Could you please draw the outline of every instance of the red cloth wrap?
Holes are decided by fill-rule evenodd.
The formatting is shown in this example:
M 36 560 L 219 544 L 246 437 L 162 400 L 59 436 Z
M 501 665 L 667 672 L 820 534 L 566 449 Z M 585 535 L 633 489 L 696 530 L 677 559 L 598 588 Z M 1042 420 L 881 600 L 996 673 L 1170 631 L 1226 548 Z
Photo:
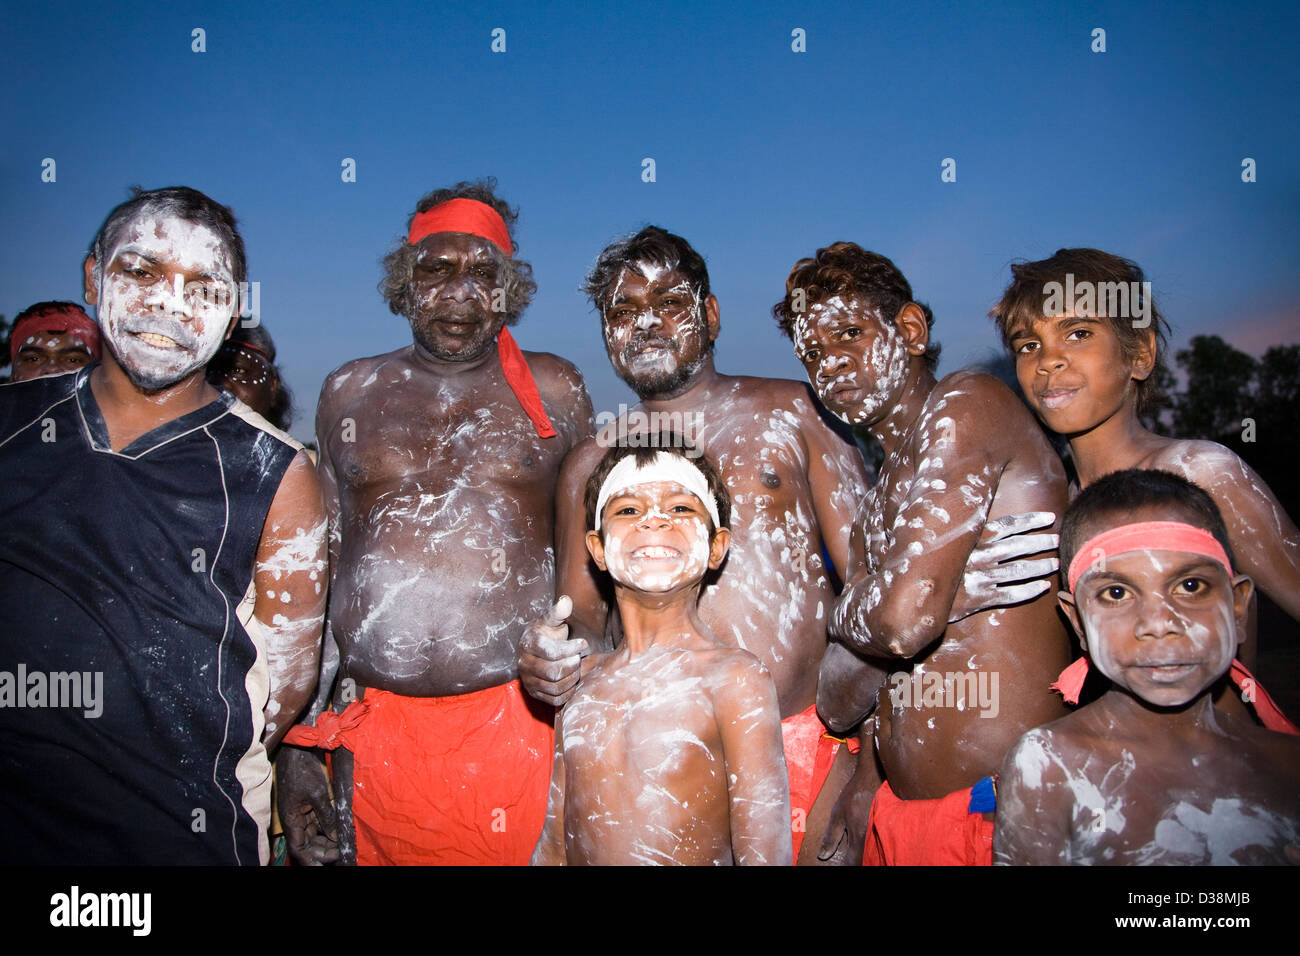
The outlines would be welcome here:
M 73 333 L 82 340 L 96 361 L 101 357 L 99 326 L 81 309 L 66 308 L 25 317 L 16 323 L 12 330 L 10 343 L 11 363 L 16 363 L 19 350 L 29 336 L 40 333 Z
M 1289 720 L 1254 675 L 1238 660 L 1233 659 L 1229 672 L 1229 679 L 1242 693 L 1243 701 L 1249 704 L 1264 727 L 1277 732 L 1300 736 L 1300 728 Z M 1076 660 L 1058 675 L 1058 680 L 1051 685 L 1051 689 L 1060 691 L 1065 701 L 1076 705 L 1089 668 L 1087 657 Z
M 830 735 L 820 720 L 813 705 L 803 712 L 784 719 L 781 724 L 786 764 L 789 780 L 794 858 L 797 860 L 804 837 L 808 818 L 829 774 L 840 740 Z
M 454 198 L 414 216 L 408 234 L 408 242 L 413 246 L 429 235 L 442 232 L 451 232 L 471 234 L 492 241 L 508 259 L 512 254 L 512 245 L 506 225 L 500 215 L 490 205 L 467 198 Z
M 546 438 L 553 437 L 557 434 L 544 409 L 537 386 L 521 350 L 507 328 L 502 327 L 497 338 L 498 354 L 505 378 L 524 411 L 532 422 L 539 437 Z
M 331 711 L 325 711 L 317 717 L 315 725 L 297 725 L 290 729 L 283 739 L 286 744 L 332 750 L 342 746 L 352 749 L 353 734 L 369 711 L 371 701 L 367 700 L 353 700 L 342 713 L 337 714 Z
M 544 823 L 553 756 L 553 711 L 530 700 L 516 681 L 472 693 L 444 698 L 410 698 L 372 689 L 366 691 L 367 714 L 344 739 L 354 756 L 353 801 L 358 865 L 527 865 Z
M 863 862 L 866 866 L 904 865 L 917 866 L 950 866 L 991 865 L 994 824 L 979 813 L 968 812 L 971 795 L 970 787 L 938 799 L 902 800 L 894 794 L 888 782 L 884 782 L 874 796 L 869 815 Z

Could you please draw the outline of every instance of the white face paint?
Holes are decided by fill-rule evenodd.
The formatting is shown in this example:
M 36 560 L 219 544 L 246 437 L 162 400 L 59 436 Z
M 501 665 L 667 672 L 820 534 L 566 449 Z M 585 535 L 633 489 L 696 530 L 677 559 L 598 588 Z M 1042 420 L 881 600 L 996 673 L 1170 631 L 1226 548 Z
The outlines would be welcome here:
M 834 296 L 824 302 L 810 304 L 806 312 L 796 315 L 792 330 L 796 353 L 822 403 L 842 420 L 851 424 L 870 424 L 879 420 L 892 408 L 897 393 L 906 379 L 909 357 L 906 341 L 895 325 L 852 296 L 846 301 Z
M 1100 563 L 1089 569 L 1076 584 L 1075 597 L 1093 662 L 1112 682 L 1151 703 L 1162 706 L 1180 706 L 1195 698 L 1228 670 L 1237 648 L 1232 585 L 1226 569 L 1215 560 L 1191 553 L 1154 548 L 1108 556 L 1104 570 Z
M 237 305 L 230 257 L 221 239 L 207 227 L 173 217 L 140 216 L 126 228 L 102 269 L 98 282 L 98 319 L 108 348 L 134 384 L 144 389 L 160 389 L 174 384 L 203 369 L 219 349 Z
M 604 548 L 606 567 L 615 581 L 633 590 L 656 593 L 666 592 L 701 579 L 709 565 L 708 515 L 701 501 L 678 483 L 657 481 L 625 488 L 610 497 L 604 517 Z

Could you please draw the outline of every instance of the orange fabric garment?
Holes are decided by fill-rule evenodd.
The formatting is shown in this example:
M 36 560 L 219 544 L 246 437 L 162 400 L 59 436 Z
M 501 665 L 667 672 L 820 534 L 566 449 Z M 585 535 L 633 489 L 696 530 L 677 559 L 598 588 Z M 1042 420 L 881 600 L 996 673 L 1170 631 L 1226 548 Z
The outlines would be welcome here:
M 794 858 L 797 860 L 805 834 L 807 820 L 829 773 L 841 741 L 830 734 L 820 720 L 813 705 L 803 712 L 787 718 L 781 723 L 786 764 L 789 780 Z
M 410 698 L 367 688 L 365 719 L 347 734 L 344 743 L 354 754 L 353 806 L 358 865 L 526 865 L 544 824 L 553 755 L 553 709 L 528 698 L 517 681 L 473 693 L 445 698 Z
M 885 781 L 875 794 L 870 811 L 863 863 L 867 866 L 900 865 L 924 866 L 953 865 L 991 865 L 994 824 L 979 813 L 969 813 L 971 787 L 937 799 L 921 800 L 900 800 Z

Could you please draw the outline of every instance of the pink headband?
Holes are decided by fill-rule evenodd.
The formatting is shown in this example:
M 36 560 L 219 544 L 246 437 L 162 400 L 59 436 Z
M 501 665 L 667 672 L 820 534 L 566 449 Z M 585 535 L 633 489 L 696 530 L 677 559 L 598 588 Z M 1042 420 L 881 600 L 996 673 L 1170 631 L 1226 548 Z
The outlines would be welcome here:
M 1221 563 L 1231 577 L 1233 572 L 1224 548 L 1208 531 L 1182 522 L 1157 521 L 1128 524 L 1105 531 L 1089 539 L 1078 549 L 1068 569 L 1069 590 L 1073 592 L 1079 579 L 1093 564 L 1122 554 L 1140 550 L 1167 550 L 1199 554 Z
M 508 231 L 502 218 L 490 205 L 466 198 L 456 198 L 440 204 L 414 216 L 408 235 L 408 242 L 413 246 L 429 235 L 441 232 L 453 232 L 470 234 L 492 241 L 509 259 L 512 254 L 512 247 Z

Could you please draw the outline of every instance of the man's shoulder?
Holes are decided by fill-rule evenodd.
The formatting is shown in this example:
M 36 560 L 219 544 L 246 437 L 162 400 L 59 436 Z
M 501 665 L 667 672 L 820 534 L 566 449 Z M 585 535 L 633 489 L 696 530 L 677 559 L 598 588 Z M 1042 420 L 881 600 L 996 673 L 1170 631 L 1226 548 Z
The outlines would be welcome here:
M 989 450 L 1001 449 L 1012 457 L 1026 446 L 1027 440 L 1042 448 L 1050 448 L 1050 444 L 1031 410 L 1008 386 L 993 376 L 978 371 L 960 370 L 948 375 L 938 382 L 928 397 L 922 419 L 932 427 L 947 431 L 959 441 L 964 438 Z
M 585 394 L 585 384 L 580 372 L 572 362 L 552 353 L 544 352 L 524 351 L 525 359 L 543 397 L 550 395 L 559 399 L 570 398 L 576 401 L 579 392 Z
M 968 408 L 972 414 L 982 412 L 986 406 L 994 406 L 1000 411 L 1005 410 L 1019 416 L 1031 417 L 1032 413 L 1007 385 L 995 377 L 984 372 L 967 369 L 960 369 L 945 376 L 936 384 L 926 403 L 933 407 L 940 402 L 945 403 L 951 414 L 964 414 Z
M 231 415 L 247 424 L 252 431 L 257 434 L 265 434 L 270 439 L 288 446 L 297 451 L 305 450 L 304 445 L 289 434 L 273 424 L 260 414 L 233 395 L 229 411 Z
M 393 351 L 373 356 L 355 358 L 346 362 L 335 369 L 326 376 L 321 391 L 321 402 L 336 399 L 340 393 L 350 393 L 364 386 L 366 379 L 375 374 L 382 367 L 392 362 L 404 360 L 410 347 L 403 347 Z
M 815 407 L 815 400 L 810 387 L 806 382 L 789 379 L 737 375 L 739 376 L 723 376 L 723 381 L 729 384 L 736 398 L 753 399 L 769 403 L 776 402 L 792 406 L 797 400 L 810 403 L 809 410 Z

